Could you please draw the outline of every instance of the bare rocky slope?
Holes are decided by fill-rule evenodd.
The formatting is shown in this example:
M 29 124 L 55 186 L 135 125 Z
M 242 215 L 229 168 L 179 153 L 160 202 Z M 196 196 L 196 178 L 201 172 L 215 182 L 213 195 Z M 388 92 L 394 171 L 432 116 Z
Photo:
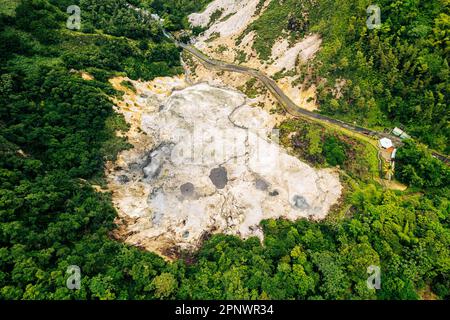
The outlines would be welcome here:
M 262 233 L 258 223 L 263 219 L 284 217 L 293 220 L 300 218 L 323 219 L 331 207 L 340 198 L 341 188 L 338 173 L 332 170 L 316 170 L 290 155 L 277 144 L 277 136 L 274 130 L 275 118 L 260 108 L 249 106 L 249 99 L 243 94 L 235 90 L 202 83 L 191 85 L 184 81 L 183 77 L 159 78 L 147 83 L 134 82 L 136 93 L 121 87 L 122 78 L 112 79 L 115 88 L 128 91 L 123 101 L 116 101 L 117 107 L 131 125 L 128 137 L 134 148 L 121 153 L 117 161 L 108 165 L 108 183 L 121 219 L 118 235 L 127 242 L 170 257 L 181 249 L 195 249 L 200 245 L 203 237 L 210 233 L 225 233 L 244 237 L 256 236 L 262 239 Z

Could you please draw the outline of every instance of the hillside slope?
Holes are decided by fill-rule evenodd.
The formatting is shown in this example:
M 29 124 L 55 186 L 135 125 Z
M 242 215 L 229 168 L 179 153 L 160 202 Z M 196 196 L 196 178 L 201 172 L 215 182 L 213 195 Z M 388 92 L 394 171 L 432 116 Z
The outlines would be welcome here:
M 120 158 L 118 153 L 136 144 L 146 151 L 142 134 L 132 122 L 138 122 L 146 98 L 140 94 L 153 90 L 167 96 L 184 81 L 178 48 L 166 41 L 157 25 L 129 8 L 125 0 L 21 0 L 22 1 L 0 1 L 0 300 L 84 299 L 101 300 L 206 299 L 450 299 L 450 232 L 449 169 L 438 164 L 425 148 L 408 142 L 398 156 L 404 166 L 400 176 L 413 187 L 405 192 L 385 190 L 365 177 L 373 161 L 362 146 L 325 128 L 298 121 L 284 121 L 280 127 L 282 143 L 292 144 L 293 154 L 325 167 L 341 165 L 342 181 L 346 186 L 344 203 L 323 221 L 271 219 L 260 222 L 265 242 L 255 237 L 244 240 L 227 234 L 204 235 L 202 248 L 195 252 L 177 252 L 178 260 L 169 262 L 154 254 L 118 241 L 117 212 L 111 194 L 106 191 L 105 166 Z M 446 72 L 443 56 L 448 55 L 448 36 L 447 1 L 397 1 L 388 6 L 391 22 L 377 34 L 387 45 L 381 47 L 378 37 L 363 31 L 366 1 L 362 0 L 356 10 L 353 1 L 312 1 L 320 10 L 309 10 L 309 25 L 291 17 L 300 1 L 245 1 L 227 14 L 251 14 L 252 18 L 236 31 L 233 47 L 248 41 L 254 56 L 236 55 L 239 61 L 264 65 L 273 51 L 278 58 L 310 35 L 322 40 L 319 51 L 305 63 L 296 64 L 291 74 L 273 74 L 283 82 L 297 77 L 305 90 L 316 84 L 321 109 L 340 116 L 370 123 L 379 118 L 383 125 L 398 118 L 381 108 L 366 118 L 365 102 L 369 93 L 386 93 L 386 98 L 375 103 L 395 102 L 394 107 L 402 106 L 399 93 L 417 113 L 409 125 L 426 141 L 419 128 L 433 125 L 428 133 L 438 146 L 445 142 Z M 177 33 L 188 26 L 187 14 L 202 10 L 208 1 L 186 0 L 128 0 L 134 5 L 165 17 L 166 28 Z M 185 79 L 204 79 L 221 83 L 243 83 L 242 90 L 270 108 L 277 108 L 253 81 L 205 71 L 184 55 L 184 63 L 192 69 Z M 66 29 L 67 7 L 75 3 L 82 7 L 82 30 Z M 367 288 L 367 266 L 379 266 L 382 273 L 381 290 Z M 81 268 L 80 289 L 69 290 L 70 265 Z M 421 110 L 409 102 L 425 93 L 428 103 Z M 167 76 L 176 85 L 164 91 L 159 76 Z M 284 29 L 300 30 L 299 35 L 278 38 Z M 387 59 L 382 63 L 370 57 L 385 51 Z M 410 118 L 408 110 L 394 108 L 390 111 Z M 398 50 L 408 48 L 402 55 L 390 54 L 392 43 Z M 114 103 L 125 109 L 125 119 L 116 113 Z M 185 103 L 193 110 L 186 115 L 196 119 L 195 105 Z M 343 90 L 335 91 L 335 80 L 340 78 Z M 118 164 L 106 168 L 119 172 L 123 169 Z M 127 103 L 128 95 L 134 96 L 139 103 Z M 345 104 L 361 109 L 345 112 Z M 404 41 L 416 44 L 405 47 L 395 45 Z M 276 116 L 286 120 L 279 110 L 275 110 Z M 402 30 L 401 24 L 416 26 Z M 410 33 L 411 39 L 405 40 L 403 33 Z M 231 95 L 243 95 L 227 88 Z M 254 108 L 247 108 L 251 117 Z M 298 197 L 298 205 L 305 205 Z

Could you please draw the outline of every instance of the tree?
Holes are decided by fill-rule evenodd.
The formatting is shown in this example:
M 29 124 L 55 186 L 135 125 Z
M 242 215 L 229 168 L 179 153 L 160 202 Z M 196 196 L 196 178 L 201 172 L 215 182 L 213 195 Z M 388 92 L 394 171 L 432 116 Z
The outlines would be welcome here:
M 160 299 L 169 298 L 175 291 L 178 286 L 177 280 L 175 278 L 172 274 L 168 273 L 162 273 L 154 278 L 152 281 L 152 285 L 154 286 L 155 290 L 155 297 Z

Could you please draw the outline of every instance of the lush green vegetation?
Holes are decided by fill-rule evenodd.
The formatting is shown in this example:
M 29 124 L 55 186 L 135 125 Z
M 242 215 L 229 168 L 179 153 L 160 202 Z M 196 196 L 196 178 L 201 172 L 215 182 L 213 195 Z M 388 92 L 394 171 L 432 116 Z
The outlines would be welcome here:
M 115 135 L 115 130 L 128 130 L 124 120 L 114 114 L 109 96 L 120 95 L 107 83 L 107 79 L 118 72 L 126 73 L 129 77 L 150 79 L 157 75 L 169 75 L 179 72 L 178 50 L 171 44 L 165 43 L 158 28 L 153 28 L 146 34 L 149 21 L 144 21 L 133 30 L 128 24 L 118 24 L 116 28 L 111 29 L 108 9 L 120 7 L 116 18 L 128 19 L 136 13 L 124 9 L 124 1 L 110 1 L 102 7 L 95 8 L 97 17 L 83 16 L 82 20 L 88 25 L 78 33 L 64 28 L 67 17 L 65 10 L 72 1 L 23 0 L 14 11 L 0 17 L 0 214 L 0 298 L 5 299 L 53 299 L 84 298 L 96 299 L 162 297 L 159 279 L 164 279 L 164 275 L 177 269 L 176 265 L 168 265 L 159 257 L 126 246 L 111 239 L 109 233 L 114 227 L 115 211 L 107 194 L 95 192 L 89 181 L 102 178 L 104 161 L 115 157 L 118 151 L 129 146 L 127 142 Z M 83 276 L 83 288 L 77 292 L 66 289 L 66 268 L 72 264 L 81 266 Z M 78 71 L 89 71 L 96 78 L 91 81 L 83 80 Z M 83 10 L 95 5 L 97 1 L 79 1 Z M 118 37 L 123 34 L 134 39 Z
M 339 166 L 352 176 L 360 180 L 369 181 L 376 179 L 379 175 L 378 168 L 378 162 L 375 150 L 373 146 L 363 141 L 357 141 L 338 132 L 335 132 L 320 125 L 297 120 L 288 120 L 281 124 L 280 128 L 280 141 L 285 147 L 292 148 L 295 155 L 316 167 Z
M 368 182 L 373 165 L 366 146 L 317 126 L 305 127 L 297 122 L 284 125 L 285 135 L 294 132 L 298 155 L 318 162 L 323 166 L 341 164 L 351 175 L 351 195 L 345 200 L 348 207 L 342 218 L 317 223 L 303 220 L 294 223 L 282 220 L 263 222 L 265 237 L 263 245 L 256 237 L 244 241 L 232 236 L 216 235 L 209 239 L 197 254 L 185 253 L 179 261 L 169 263 L 157 256 L 123 244 L 111 238 L 116 214 L 108 194 L 96 192 L 91 185 L 92 180 L 102 178 L 104 160 L 113 158 L 128 143 L 114 136 L 114 130 L 128 130 L 123 119 L 114 114 L 110 97 L 120 95 L 106 82 L 109 77 L 120 72 L 134 78 L 150 79 L 155 76 L 176 73 L 179 69 L 178 53 L 173 45 L 166 43 L 157 28 L 145 29 L 152 22 L 144 20 L 134 29 L 125 23 L 111 29 L 110 20 L 134 19 L 136 12 L 126 12 L 119 0 L 102 1 L 103 7 L 92 1 L 79 1 L 80 7 L 95 8 L 96 18 L 84 12 L 88 24 L 80 32 L 65 30 L 65 7 L 70 1 L 23 0 L 16 12 L 16 17 L 0 15 L 0 299 L 170 299 L 174 298 L 207 299 L 346 299 L 417 299 L 421 290 L 434 292 L 436 298 L 450 298 L 450 229 L 448 191 L 448 171 L 419 147 L 408 144 L 399 156 L 399 178 L 416 185 L 417 189 L 405 194 L 386 191 Z M 184 13 L 197 8 L 199 2 L 173 1 L 149 2 L 129 1 L 171 16 L 175 12 L 173 28 L 179 27 Z M 79 265 L 82 273 L 81 291 L 66 289 L 66 270 L 69 265 Z M 380 265 L 382 273 L 382 285 L 379 291 L 369 290 L 366 285 L 368 265 Z M 96 79 L 87 82 L 80 77 L 79 71 L 89 71 Z M 119 12 L 109 11 L 119 6 Z M 440 192 L 429 190 L 438 187 Z
M 293 40 L 301 38 L 306 33 L 308 24 L 306 20 L 305 13 L 306 12 L 305 1 L 291 0 L 282 1 L 276 0 L 270 2 L 267 8 L 262 14 L 260 18 L 254 21 L 240 37 L 241 41 L 247 33 L 252 31 L 256 32 L 254 47 L 264 61 L 271 57 L 271 49 L 276 41 L 280 37 L 287 37 Z M 265 2 L 261 0 L 261 5 Z
M 402 126 L 411 134 L 433 148 L 450 154 L 449 99 L 449 54 L 450 6 L 449 0 L 419 1 L 413 0 L 403 1 L 381 0 L 376 3 L 381 9 L 382 28 L 370 30 L 366 25 L 367 15 L 366 10 L 373 2 L 368 0 L 354 1 L 347 0 L 289 1 L 273 0 L 260 18 L 251 24 L 247 32 L 254 30 L 258 33 L 253 45 L 262 59 L 269 59 L 273 42 L 281 35 L 295 40 L 309 32 L 319 33 L 323 39 L 322 48 L 313 63 L 315 74 L 311 81 L 319 84 L 319 99 L 321 111 L 351 122 L 380 129 Z M 340 95 L 336 95 L 336 80 L 345 79 Z M 303 68 L 300 77 L 304 77 L 309 68 Z
M 442 298 L 449 295 L 449 257 L 448 246 L 449 242 L 448 223 L 446 228 L 439 221 L 441 212 L 431 200 L 417 195 L 406 198 L 369 186 L 354 193 L 352 203 L 355 213 L 352 218 L 338 224 L 328 222 L 316 224 L 302 220 L 295 223 L 283 221 L 265 221 L 264 226 L 266 237 L 263 248 L 255 238 L 243 242 L 232 237 L 217 236 L 207 242 L 199 254 L 198 264 L 188 268 L 188 279 L 183 282 L 180 289 L 181 297 L 206 298 L 227 298 L 326 299 L 414 299 L 418 298 L 417 289 L 430 286 Z M 382 288 L 377 294 L 366 286 L 366 267 L 373 264 L 382 266 Z M 448 203 L 438 205 L 448 207 Z
M 450 167 L 449 167 L 439 160 L 433 157 L 430 152 L 425 146 L 416 144 L 412 141 L 408 140 L 403 147 L 399 149 L 397 160 L 398 165 L 397 175 L 399 179 L 413 186 L 418 187 L 445 189 L 450 186 Z
M 328 81 L 321 89 L 320 100 L 323 111 L 373 127 L 391 127 L 402 124 L 408 132 L 433 148 L 449 153 L 449 112 L 450 90 L 448 61 L 449 57 L 448 43 L 450 3 L 446 0 L 432 1 L 385 1 L 377 2 L 381 9 L 382 28 L 369 30 L 366 25 L 366 9 L 371 1 L 361 1 L 357 2 L 343 1 L 336 2 L 324 1 L 323 10 L 311 12 L 311 20 L 317 21 L 311 30 L 323 33 L 325 43 L 317 61 L 323 65 L 318 68 L 318 75 L 326 77 Z M 349 80 L 342 90 L 343 96 L 338 99 L 331 94 L 329 89 L 334 85 L 337 77 Z
M 189 26 L 187 19 L 187 15 L 194 12 L 198 12 L 202 11 L 211 0 L 144 0 L 140 0 L 142 7 L 149 8 L 153 11 L 158 13 L 161 17 L 165 19 L 165 25 L 166 29 L 172 31 L 176 31 L 185 28 Z
M 20 0 L 0 0 L 0 14 L 6 15 L 8 16 L 12 16 L 15 14 L 15 10 Z

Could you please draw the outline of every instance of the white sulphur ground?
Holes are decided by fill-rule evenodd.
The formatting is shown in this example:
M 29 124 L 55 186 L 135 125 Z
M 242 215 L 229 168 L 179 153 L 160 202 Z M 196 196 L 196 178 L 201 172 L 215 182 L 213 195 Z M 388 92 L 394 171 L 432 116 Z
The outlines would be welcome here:
M 108 165 L 108 180 L 114 203 L 125 223 L 120 229 L 121 237 L 128 243 L 140 246 L 168 257 L 176 249 L 196 249 L 201 243 L 202 236 L 206 233 L 225 233 L 247 238 L 251 236 L 263 237 L 259 223 L 264 219 L 283 217 L 292 220 L 301 218 L 324 219 L 331 206 L 341 197 L 341 186 L 337 172 L 330 170 L 317 170 L 291 156 L 276 143 L 273 130 L 274 120 L 272 116 L 260 108 L 249 106 L 247 97 L 241 93 L 230 89 L 214 87 L 205 83 L 189 86 L 180 78 L 160 78 L 150 83 L 135 82 L 137 95 L 130 93 L 125 96 L 125 101 L 118 104 L 118 109 L 132 125 L 128 136 L 135 148 L 121 153 L 116 163 Z

